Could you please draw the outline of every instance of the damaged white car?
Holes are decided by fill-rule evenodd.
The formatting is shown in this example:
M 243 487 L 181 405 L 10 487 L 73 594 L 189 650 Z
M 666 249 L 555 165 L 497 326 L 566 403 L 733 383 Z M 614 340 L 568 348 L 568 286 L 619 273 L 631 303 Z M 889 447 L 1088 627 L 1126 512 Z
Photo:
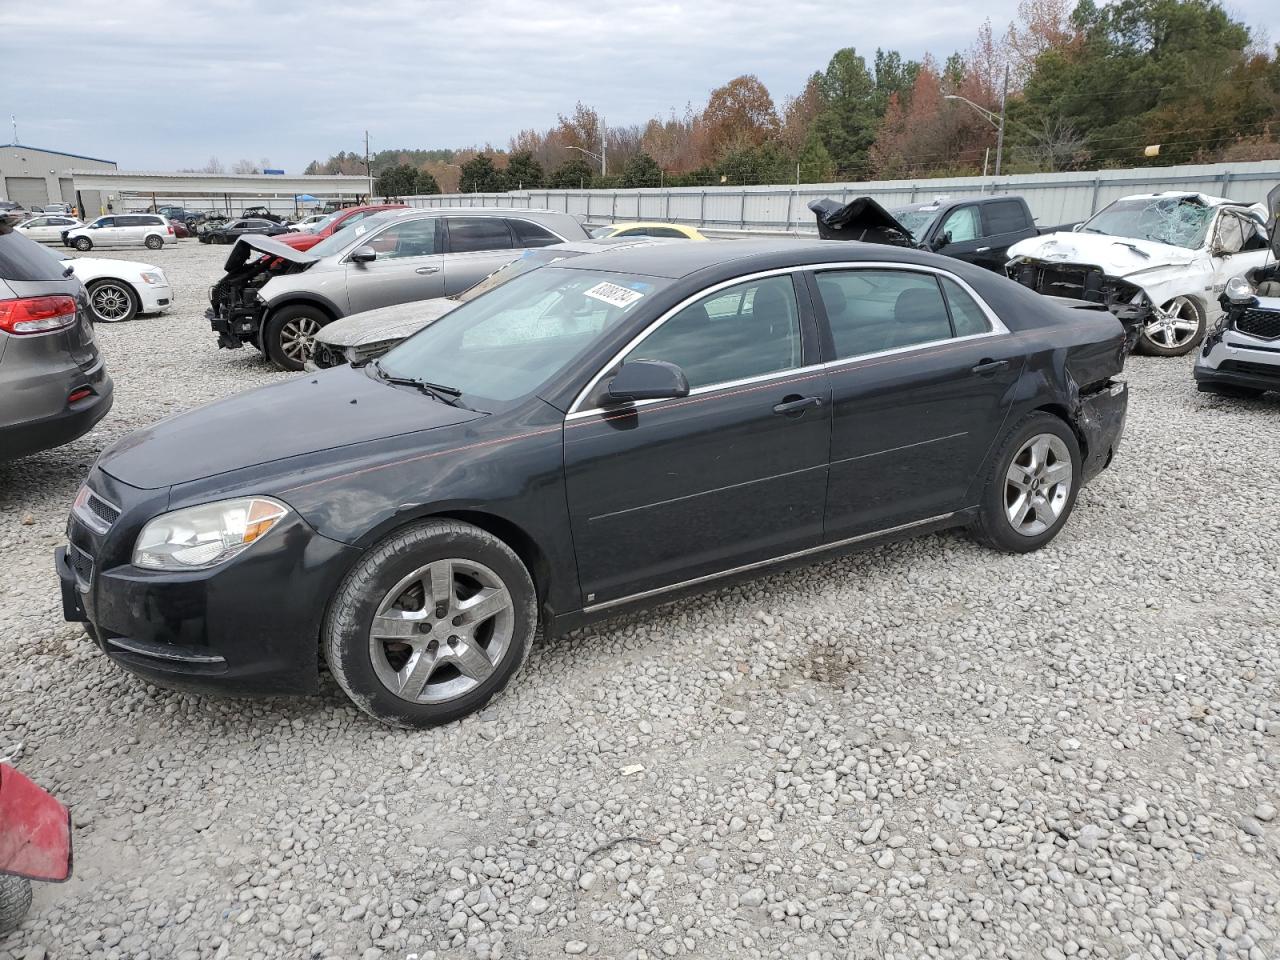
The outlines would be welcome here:
M 1190 352 L 1201 342 L 1210 323 L 1221 315 L 1218 297 L 1229 280 L 1263 264 L 1267 256 L 1266 207 L 1197 193 L 1169 192 L 1120 198 L 1069 233 L 1055 233 L 1022 241 L 1010 248 L 1009 277 L 1044 294 L 1105 304 L 1130 331 L 1129 343 L 1157 356 L 1179 356 Z

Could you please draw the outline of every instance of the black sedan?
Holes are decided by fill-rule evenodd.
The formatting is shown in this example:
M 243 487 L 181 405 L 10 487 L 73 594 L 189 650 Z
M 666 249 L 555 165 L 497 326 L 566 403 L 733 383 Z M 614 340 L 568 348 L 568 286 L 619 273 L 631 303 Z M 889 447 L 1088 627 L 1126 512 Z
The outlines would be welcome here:
M 389 724 L 428 726 L 462 717 L 488 702 L 520 667 L 539 623 L 551 636 L 620 610 L 832 552 L 960 525 L 997 550 L 1033 551 L 1059 534 L 1083 485 L 1111 462 L 1124 426 L 1123 329 L 1107 311 L 1076 312 L 977 267 L 910 249 L 845 243 L 742 241 L 645 247 L 585 256 L 531 272 L 449 313 L 371 364 L 332 368 L 229 398 L 138 431 L 102 454 L 73 505 L 68 544 L 56 554 L 66 618 L 83 623 L 107 657 L 155 682 L 236 693 L 315 692 L 321 655 L 356 705 Z
M 240 236 L 249 235 L 275 236 L 289 232 L 287 226 L 275 221 L 257 218 L 243 218 L 216 224 L 208 224 L 207 229 L 201 228 L 198 233 L 198 238 L 201 242 L 227 244 L 234 243 Z

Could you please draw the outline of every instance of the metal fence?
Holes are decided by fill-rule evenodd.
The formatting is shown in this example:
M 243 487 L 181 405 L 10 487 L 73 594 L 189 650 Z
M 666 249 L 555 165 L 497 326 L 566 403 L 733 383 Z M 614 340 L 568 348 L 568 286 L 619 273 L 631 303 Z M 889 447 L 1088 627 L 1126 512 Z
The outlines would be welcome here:
M 601 223 L 643 220 L 672 221 L 713 230 L 816 233 L 815 220 L 805 204 L 816 198 L 850 199 L 869 194 L 889 209 L 942 196 L 953 198 L 998 194 L 1023 195 L 1042 227 L 1083 220 L 1114 200 L 1125 195 L 1169 190 L 1199 192 L 1253 203 L 1263 201 L 1268 191 L 1280 181 L 1280 161 L 1249 162 L 990 177 L 976 177 L 781 186 L 684 188 L 613 190 L 541 190 L 404 197 L 404 202 L 421 207 L 462 206 L 492 206 L 552 209 Z

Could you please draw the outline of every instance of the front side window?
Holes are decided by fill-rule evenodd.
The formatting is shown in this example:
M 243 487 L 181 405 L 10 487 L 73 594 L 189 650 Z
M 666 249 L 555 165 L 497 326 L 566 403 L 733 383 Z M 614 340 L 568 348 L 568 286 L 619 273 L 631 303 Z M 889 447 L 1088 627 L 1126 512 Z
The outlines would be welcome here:
M 405 221 L 394 225 L 365 242 L 377 252 L 377 261 L 427 256 L 439 253 L 438 224 L 438 217 Z
M 499 249 L 511 249 L 513 245 L 511 234 L 504 219 L 497 217 L 449 217 L 448 222 L 449 250 L 454 253 L 484 251 Z
M 115 217 L 102 217 L 97 220 L 94 225 L 100 228 L 111 227 L 115 226 Z
M 1244 239 L 1241 222 L 1236 216 L 1224 212 L 1220 217 L 1217 234 L 1218 252 L 1224 255 L 1229 255 L 1239 252 L 1243 247 Z
M 978 212 L 978 208 L 974 206 L 966 206 L 953 211 L 948 215 L 942 226 L 940 235 L 950 234 L 950 243 L 958 243 L 977 239 L 982 235 Z
M 607 331 L 637 311 L 654 294 L 671 283 L 666 279 L 549 266 L 533 270 L 451 311 L 388 352 L 380 361 L 380 370 L 391 376 L 415 378 L 457 388 L 468 405 L 486 410 L 532 393 L 567 367 Z
M 948 339 L 953 336 L 946 306 L 937 280 L 932 274 L 901 270 L 859 269 L 824 271 L 817 275 L 817 284 L 833 337 L 836 359 L 845 359 Z
M 624 357 L 624 361 L 644 359 L 672 362 L 683 370 L 692 388 L 740 380 L 798 367 L 801 362 L 801 339 L 798 311 L 791 276 L 778 276 L 740 284 L 710 295 L 686 307 L 659 326 Z

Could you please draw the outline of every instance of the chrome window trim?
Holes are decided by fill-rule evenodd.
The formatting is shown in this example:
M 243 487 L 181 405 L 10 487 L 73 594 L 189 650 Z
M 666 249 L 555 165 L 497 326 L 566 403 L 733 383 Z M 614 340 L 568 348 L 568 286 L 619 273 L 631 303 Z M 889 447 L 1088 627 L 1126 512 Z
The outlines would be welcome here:
M 516 220 L 536 226 L 555 236 L 561 243 L 572 242 L 550 226 L 524 216 L 510 216 L 505 213 L 506 208 L 495 208 L 495 212 L 491 214 L 479 213 L 477 217 L 500 217 L 506 220 Z M 464 256 L 476 254 L 491 254 L 506 250 L 521 251 L 541 248 L 514 246 L 509 248 L 498 248 L 476 251 L 447 252 L 441 251 L 430 254 L 423 254 L 418 257 L 394 258 L 408 260 L 429 256 Z M 341 264 L 348 264 L 356 246 L 366 244 L 379 237 L 388 229 L 406 222 L 406 219 L 397 219 L 384 225 L 381 229 L 367 237 L 359 244 L 355 244 L 345 253 L 341 254 Z M 448 214 L 448 208 L 434 208 L 431 212 L 421 216 L 408 218 L 414 220 L 434 220 L 441 221 L 449 218 L 458 219 L 471 216 L 471 214 Z M 438 228 L 438 235 L 448 229 L 442 222 Z M 420 213 L 417 209 L 412 208 L 405 213 Z
M 927 273 L 953 280 L 976 302 L 993 328 L 987 332 L 924 342 L 774 372 L 749 378 L 706 385 L 691 390 L 688 396 L 695 396 L 718 390 L 728 389 L 818 370 L 837 369 L 852 363 L 931 348 L 942 344 L 957 343 L 1007 335 L 1011 332 L 987 303 L 964 279 L 948 271 L 928 265 L 869 261 L 842 261 L 838 262 L 800 265 L 761 271 L 718 283 L 684 299 L 664 313 L 633 338 L 610 358 L 577 395 L 566 416 L 566 421 L 617 411 L 636 409 L 655 404 L 670 403 L 670 399 L 644 400 L 613 408 L 579 408 L 605 375 L 617 362 L 666 321 L 690 305 L 731 286 L 779 275 L 812 272 L 816 275 L 833 270 L 866 269 L 890 269 Z

